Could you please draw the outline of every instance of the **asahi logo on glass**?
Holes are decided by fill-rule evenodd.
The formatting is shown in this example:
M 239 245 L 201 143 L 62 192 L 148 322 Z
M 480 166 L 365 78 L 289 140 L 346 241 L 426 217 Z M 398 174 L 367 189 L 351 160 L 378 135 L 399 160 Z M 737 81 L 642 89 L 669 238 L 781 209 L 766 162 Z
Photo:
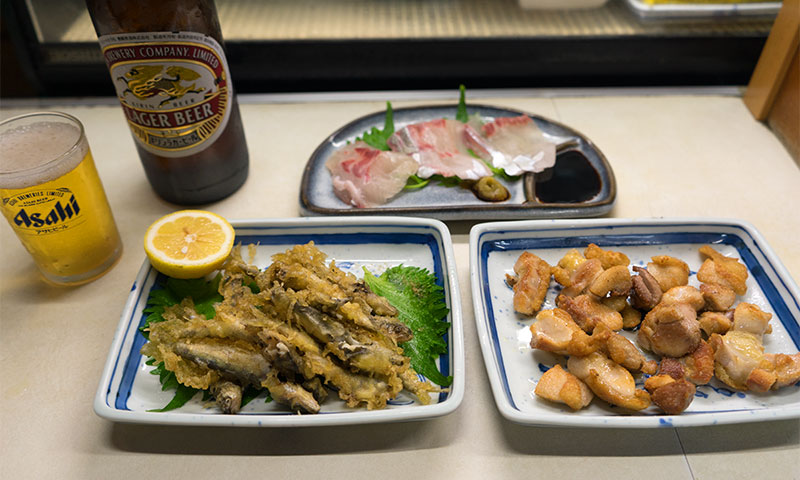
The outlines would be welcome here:
M 52 189 L 28 191 L 14 196 L 2 199 L 4 206 L 15 209 L 19 209 L 11 218 L 14 224 L 25 234 L 40 235 L 58 232 L 80 223 L 81 219 L 81 209 L 75 196 L 69 188 L 60 188 Z
M 169 157 L 184 156 L 198 152 L 211 145 L 224 129 L 229 117 L 231 89 L 228 80 L 228 69 L 221 46 L 211 37 L 193 32 L 163 33 L 138 33 L 101 36 L 99 40 L 124 112 L 138 142 L 150 152 Z

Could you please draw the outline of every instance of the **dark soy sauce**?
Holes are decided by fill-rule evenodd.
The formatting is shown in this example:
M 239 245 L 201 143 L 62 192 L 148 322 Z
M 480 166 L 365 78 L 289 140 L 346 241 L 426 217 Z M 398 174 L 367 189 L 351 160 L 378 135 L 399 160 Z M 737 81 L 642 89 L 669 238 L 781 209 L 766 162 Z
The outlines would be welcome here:
M 538 200 L 543 203 L 578 203 L 593 199 L 601 190 L 601 178 L 596 170 L 582 153 L 576 150 L 570 150 L 559 154 L 555 165 L 549 170 L 536 175 L 535 194 Z

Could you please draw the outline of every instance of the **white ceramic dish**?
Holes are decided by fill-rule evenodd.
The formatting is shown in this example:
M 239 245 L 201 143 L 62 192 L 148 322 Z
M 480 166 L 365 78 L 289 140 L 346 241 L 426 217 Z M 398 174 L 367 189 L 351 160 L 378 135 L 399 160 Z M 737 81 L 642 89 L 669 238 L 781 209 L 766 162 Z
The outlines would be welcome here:
M 422 405 L 404 392 L 383 410 L 349 409 L 333 392 L 322 405 L 321 413 L 314 415 L 297 415 L 275 402 L 266 403 L 258 398 L 249 403 L 237 415 L 224 415 L 213 405 L 202 401 L 199 394 L 182 408 L 167 412 L 147 411 L 164 407 L 172 397 L 173 392 L 162 392 L 157 377 L 149 373 L 152 369 L 139 352 L 145 340 L 138 330 L 144 318 L 142 313 L 151 290 L 161 276 L 145 261 L 133 285 L 118 326 L 95 398 L 94 409 L 99 416 L 115 421 L 158 424 L 285 427 L 343 425 L 427 419 L 451 413 L 461 403 L 464 391 L 464 354 L 460 298 L 451 239 L 446 226 L 439 221 L 413 218 L 354 218 L 341 217 L 317 219 L 245 220 L 231 222 L 236 229 L 237 241 L 243 244 L 258 243 L 256 264 L 261 267 L 268 265 L 272 254 L 312 241 L 342 269 L 362 278 L 364 266 L 377 276 L 387 268 L 400 264 L 423 267 L 436 274 L 444 290 L 451 326 L 446 339 L 450 351 L 437 362 L 444 375 L 453 375 L 453 382 L 448 392 L 432 395 L 431 405 Z
M 533 389 L 544 371 L 559 361 L 558 356 L 529 348 L 531 318 L 514 313 L 512 301 L 513 292 L 504 279 L 506 273 L 513 273 L 514 262 L 524 250 L 531 251 L 553 265 L 571 248 L 582 249 L 590 243 L 625 253 L 634 265 L 644 265 L 655 255 L 673 255 L 687 262 L 691 269 L 690 285 L 698 285 L 695 273 L 702 262 L 697 250 L 701 245 L 710 244 L 726 255 L 740 258 L 748 268 L 747 293 L 737 300 L 750 302 L 773 314 L 771 323 L 773 330 L 764 340 L 766 352 L 794 354 L 800 349 L 800 294 L 797 286 L 763 238 L 752 225 L 734 220 L 688 219 L 602 219 L 598 220 L 568 220 L 489 223 L 476 225 L 470 233 L 470 261 L 471 283 L 477 329 L 484 359 L 496 403 L 501 413 L 508 419 L 522 424 L 594 427 L 678 427 L 749 422 L 800 417 L 800 384 L 785 387 L 779 391 L 766 394 L 733 391 L 714 378 L 708 386 L 700 386 L 690 407 L 682 415 L 663 415 L 654 407 L 635 413 L 608 405 L 597 398 L 584 410 L 573 412 L 567 407 L 540 399 L 533 394 Z M 542 309 L 553 308 L 558 285 L 553 281 Z
M 625 0 L 629 7 L 640 17 L 644 19 L 662 20 L 675 19 L 701 19 L 729 17 L 766 17 L 775 16 L 781 8 L 781 2 L 766 2 L 732 3 L 721 4 L 701 3 L 693 4 L 689 3 L 661 4 L 652 5 L 639 0 Z

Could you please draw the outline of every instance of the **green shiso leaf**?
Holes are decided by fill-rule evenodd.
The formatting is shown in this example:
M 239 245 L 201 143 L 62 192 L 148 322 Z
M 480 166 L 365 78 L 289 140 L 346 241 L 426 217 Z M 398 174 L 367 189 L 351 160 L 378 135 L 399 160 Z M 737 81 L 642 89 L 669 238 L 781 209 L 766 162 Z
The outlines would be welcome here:
M 194 397 L 201 390 L 185 386 L 179 383 L 176 378 L 174 373 L 166 369 L 165 364 L 160 361 L 150 373 L 154 375 L 158 375 L 161 384 L 162 392 L 174 388 L 176 392 L 171 401 L 164 407 L 160 409 L 153 409 L 147 411 L 156 412 L 164 412 L 176 409 L 181 407 Z M 149 358 L 145 363 L 149 365 L 155 365 L 155 359 Z
M 219 273 L 212 280 L 198 279 L 185 280 L 168 277 L 166 281 L 156 286 L 161 287 L 150 291 L 144 313 L 148 314 L 143 325 L 139 329 L 143 336 L 149 340 L 148 331 L 150 324 L 165 321 L 163 315 L 165 308 L 179 303 L 185 298 L 191 298 L 197 311 L 209 319 L 214 318 L 215 312 L 214 305 L 222 301 L 223 297 L 218 292 L 218 288 L 221 277 Z
M 459 87 L 459 100 L 455 119 L 463 123 L 467 123 L 469 120 L 469 115 L 467 111 L 465 97 L 465 85 L 461 84 Z
M 214 318 L 215 312 L 214 305 L 222 301 L 223 297 L 218 293 L 218 287 L 222 276 L 218 274 L 211 280 L 199 279 L 183 280 L 169 277 L 166 281 L 160 284 L 161 288 L 151 290 L 144 312 L 147 316 L 144 323 L 139 330 L 145 338 L 149 339 L 148 330 L 151 324 L 165 321 L 163 314 L 167 307 L 180 303 L 185 298 L 191 298 L 194 303 L 196 311 L 209 319 Z M 185 386 L 178 382 L 173 372 L 167 370 L 163 362 L 155 364 L 155 360 L 151 357 L 145 362 L 149 365 L 157 365 L 150 373 L 158 376 L 163 391 L 174 389 L 176 393 L 172 400 L 163 408 L 149 411 L 162 412 L 177 409 L 184 405 L 196 395 L 200 390 Z
M 390 102 L 387 102 L 386 114 L 383 129 L 379 129 L 376 127 L 372 127 L 372 129 L 364 133 L 362 137 L 357 139 L 362 140 L 369 145 L 377 149 L 385 151 L 391 150 L 387 143 L 388 138 L 394 133 L 393 110 Z
M 373 292 L 386 298 L 398 311 L 399 319 L 413 331 L 413 339 L 400 345 L 404 349 L 404 354 L 410 358 L 412 367 L 419 373 L 438 385 L 447 386 L 452 383 L 452 376 L 444 376 L 436 367 L 436 360 L 439 356 L 448 353 L 447 344 L 443 337 L 450 327 L 450 323 L 444 321 L 449 311 L 446 305 L 442 287 L 436 284 L 436 276 L 423 268 L 400 265 L 387 270 L 378 278 L 365 269 L 364 280 Z

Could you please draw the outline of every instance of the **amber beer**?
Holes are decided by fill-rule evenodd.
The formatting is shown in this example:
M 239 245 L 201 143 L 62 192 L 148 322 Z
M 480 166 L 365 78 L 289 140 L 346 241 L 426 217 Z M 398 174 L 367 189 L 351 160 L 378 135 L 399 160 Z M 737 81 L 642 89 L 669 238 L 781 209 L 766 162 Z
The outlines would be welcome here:
M 88 282 L 100 276 L 112 267 L 119 258 L 122 250 L 122 243 L 93 160 L 81 123 L 70 115 L 54 112 L 41 112 L 15 117 L 0 123 L 0 196 L 2 212 L 22 243 L 31 255 L 44 278 L 52 283 L 68 285 Z
M 156 193 L 166 200 L 181 205 L 203 204 L 224 198 L 236 191 L 246 180 L 248 173 L 248 153 L 238 106 L 231 81 L 215 6 L 212 0 L 86 0 L 97 33 L 102 52 L 148 179 Z

